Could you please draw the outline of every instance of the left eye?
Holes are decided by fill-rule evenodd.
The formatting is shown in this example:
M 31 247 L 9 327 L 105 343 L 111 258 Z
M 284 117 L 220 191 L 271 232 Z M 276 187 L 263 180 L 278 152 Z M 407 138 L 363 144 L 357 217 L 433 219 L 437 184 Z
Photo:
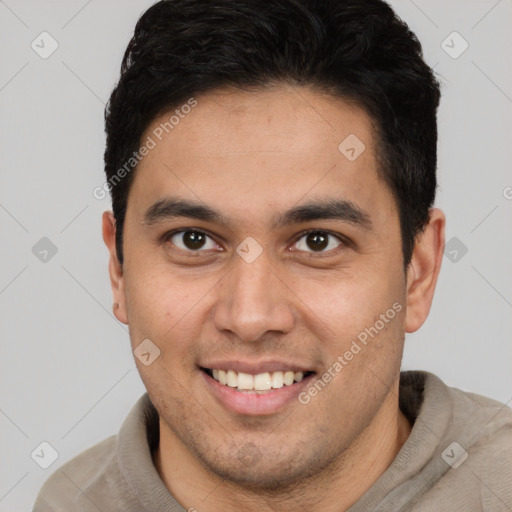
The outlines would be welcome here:
M 327 252 L 338 247 L 343 244 L 342 240 L 334 235 L 324 231 L 311 231 L 301 236 L 296 244 L 298 250 L 305 250 L 312 249 L 312 252 Z M 333 242 L 334 239 L 337 243 Z

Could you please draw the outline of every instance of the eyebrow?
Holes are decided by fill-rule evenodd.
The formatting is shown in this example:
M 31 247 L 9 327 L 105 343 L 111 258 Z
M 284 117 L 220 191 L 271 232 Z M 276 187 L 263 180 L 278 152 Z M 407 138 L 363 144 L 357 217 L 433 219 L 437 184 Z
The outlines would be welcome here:
M 315 220 L 340 220 L 371 231 L 373 226 L 369 214 L 351 201 L 341 199 L 327 198 L 328 199 L 317 200 L 293 207 L 277 217 L 273 224 L 272 229 Z M 222 213 L 200 202 L 168 197 L 155 202 L 145 213 L 143 222 L 146 226 L 151 227 L 158 223 L 180 217 L 186 217 L 218 224 L 230 227 L 231 223 Z

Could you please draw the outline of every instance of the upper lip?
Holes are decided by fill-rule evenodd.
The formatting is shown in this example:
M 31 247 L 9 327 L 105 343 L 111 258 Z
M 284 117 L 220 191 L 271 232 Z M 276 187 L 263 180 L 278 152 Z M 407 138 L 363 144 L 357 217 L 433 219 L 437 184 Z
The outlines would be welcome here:
M 241 360 L 219 361 L 213 360 L 200 365 L 200 367 L 208 369 L 215 369 L 227 371 L 232 370 L 238 373 L 241 372 L 255 375 L 267 372 L 271 373 L 280 371 L 283 372 L 289 371 L 300 372 L 314 371 L 311 366 L 288 361 L 273 360 L 269 360 L 254 362 L 250 362 Z

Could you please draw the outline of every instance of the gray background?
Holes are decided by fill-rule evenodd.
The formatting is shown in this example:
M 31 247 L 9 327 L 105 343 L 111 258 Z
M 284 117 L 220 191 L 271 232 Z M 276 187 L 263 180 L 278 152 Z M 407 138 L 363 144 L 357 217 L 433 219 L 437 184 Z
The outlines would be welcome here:
M 101 213 L 110 207 L 108 199 L 96 200 L 91 190 L 103 184 L 102 156 L 104 147 L 103 107 L 117 78 L 121 58 L 138 17 L 153 1 L 56 1 L 0 0 L 1 67 L 0 72 L 0 114 L 1 152 L 0 221 L 3 244 L 0 272 L 0 300 L 2 357 L 0 408 L 0 511 L 29 511 L 42 482 L 59 466 L 84 449 L 114 433 L 137 398 L 144 392 L 130 351 L 127 327 L 114 320 L 107 268 L 108 255 L 101 238 Z M 512 124 L 511 35 L 512 1 L 449 1 L 401 0 L 391 3 L 423 43 L 426 59 L 441 77 L 444 92 L 439 114 L 439 192 L 437 204 L 447 215 L 448 248 L 431 314 L 423 329 L 407 338 L 403 368 L 433 371 L 451 385 L 509 402 L 512 398 L 512 346 L 509 333 L 512 327 L 512 252 L 511 219 L 512 203 L 511 142 Z M 45 60 L 30 47 L 43 30 L 49 32 L 60 46 Z M 45 236 L 58 248 L 42 262 L 31 250 Z M 52 445 L 59 456 L 47 470 L 40 467 L 52 455 L 45 446 L 39 459 L 30 455 L 44 440 Z M 470 47 L 455 59 L 442 49 L 458 55 L 464 44 L 453 32 L 458 31 Z

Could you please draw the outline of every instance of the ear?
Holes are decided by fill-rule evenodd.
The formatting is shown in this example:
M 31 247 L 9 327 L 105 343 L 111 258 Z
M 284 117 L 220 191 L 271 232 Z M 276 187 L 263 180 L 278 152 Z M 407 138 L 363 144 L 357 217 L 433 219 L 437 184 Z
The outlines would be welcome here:
M 430 212 L 430 220 L 422 233 L 417 237 L 411 261 L 407 270 L 407 287 L 406 332 L 411 333 L 419 329 L 426 319 L 430 311 L 435 289 L 441 266 L 444 248 L 445 236 L 445 214 L 440 210 L 434 207 Z
M 124 276 L 122 266 L 118 260 L 115 241 L 116 227 L 116 222 L 112 211 L 104 211 L 102 218 L 102 227 L 103 239 L 110 253 L 109 262 L 109 269 L 110 279 L 114 302 L 113 311 L 116 318 L 124 324 L 128 324 L 128 319 L 126 310 L 126 306 L 124 282 Z

